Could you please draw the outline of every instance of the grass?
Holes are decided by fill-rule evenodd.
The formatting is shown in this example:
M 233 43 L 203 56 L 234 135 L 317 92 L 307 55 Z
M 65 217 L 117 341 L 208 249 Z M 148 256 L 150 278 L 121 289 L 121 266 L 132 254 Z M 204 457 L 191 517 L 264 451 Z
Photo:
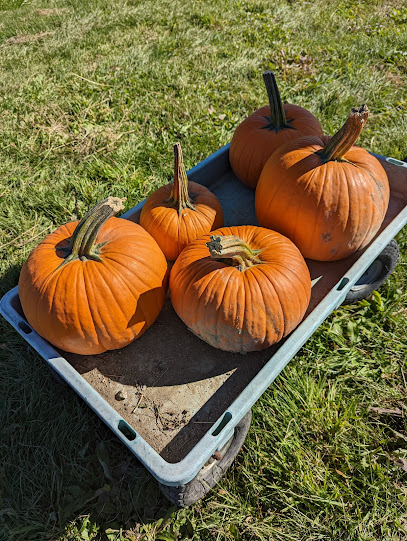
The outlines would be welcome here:
M 266 68 L 276 71 L 283 99 L 305 106 L 318 116 L 327 134 L 341 125 L 351 106 L 367 103 L 372 114 L 359 142 L 369 150 L 402 159 L 406 154 L 407 107 L 406 92 L 407 9 L 401 0 L 362 0 L 303 1 L 227 0 L 219 4 L 205 1 L 65 0 L 0 0 L 0 205 L 0 295 L 16 285 L 20 269 L 30 250 L 58 225 L 82 215 L 88 207 L 109 194 L 127 198 L 127 209 L 171 177 L 173 142 L 182 142 L 186 164 L 189 168 L 230 140 L 235 127 L 250 112 L 266 102 L 260 76 Z M 407 479 L 397 460 L 407 457 L 405 417 L 373 414 L 369 406 L 405 409 L 406 398 L 407 235 L 398 235 L 402 261 L 379 294 L 358 305 L 339 309 L 323 324 L 255 406 L 252 427 L 244 447 L 227 476 L 205 500 L 178 512 L 160 495 L 155 482 L 76 395 L 53 380 L 41 360 L 2 318 L 0 322 L 1 487 L 0 536 L 3 541 L 181 539 L 402 541 L 407 539 Z

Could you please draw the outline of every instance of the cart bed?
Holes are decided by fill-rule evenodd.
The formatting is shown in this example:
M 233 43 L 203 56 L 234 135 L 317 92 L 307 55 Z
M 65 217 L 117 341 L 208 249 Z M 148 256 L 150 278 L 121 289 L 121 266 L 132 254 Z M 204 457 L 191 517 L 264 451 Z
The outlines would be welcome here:
M 216 350 L 189 332 L 176 315 L 168 298 L 156 322 L 142 337 L 123 349 L 92 356 L 82 356 L 61 352 L 57 353 L 26 324 L 19 305 L 17 287 L 4 297 L 0 304 L 0 310 L 17 329 L 89 404 L 144 463 L 163 484 L 182 484 L 192 478 L 225 437 L 318 326 L 343 300 L 347 292 L 395 235 L 407 223 L 407 167 L 403 162 L 383 158 L 382 162 L 388 173 L 391 187 L 391 197 L 388 211 L 380 232 L 367 248 L 341 261 L 328 263 L 307 261 L 313 283 L 311 301 L 303 322 L 290 336 L 276 345 L 263 351 L 240 355 Z M 254 209 L 254 192 L 239 182 L 230 170 L 227 145 L 190 171 L 188 178 L 205 185 L 218 196 L 224 210 L 225 225 L 257 224 Z M 137 222 L 142 203 L 126 213 L 123 217 Z M 119 390 L 127 396 L 123 401 L 116 398 Z

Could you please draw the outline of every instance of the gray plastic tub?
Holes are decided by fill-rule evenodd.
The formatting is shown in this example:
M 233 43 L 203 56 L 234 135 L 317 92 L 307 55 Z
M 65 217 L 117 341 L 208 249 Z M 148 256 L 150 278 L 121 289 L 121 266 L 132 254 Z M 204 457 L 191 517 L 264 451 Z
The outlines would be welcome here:
M 169 300 L 155 323 L 142 337 L 123 349 L 95 356 L 82 356 L 59 352 L 35 332 L 26 321 L 20 306 L 17 286 L 0 300 L 0 312 L 32 347 L 41 355 L 51 368 L 75 390 L 160 483 L 169 486 L 183 485 L 195 477 L 214 452 L 230 439 L 237 424 L 318 327 L 344 300 L 348 292 L 361 278 L 382 251 L 407 222 L 407 163 L 378 155 L 388 174 L 391 188 L 389 209 L 380 232 L 366 249 L 344 260 L 331 263 L 307 261 L 313 284 L 310 306 L 301 324 L 282 342 L 262 352 L 240 355 L 215 350 L 188 332 L 171 307 Z M 246 187 L 235 178 L 230 168 L 228 144 L 189 171 L 189 179 L 207 186 L 218 196 L 224 210 L 225 225 L 257 224 L 254 209 L 254 191 Z M 143 202 L 124 214 L 122 218 L 137 221 Z M 126 391 L 127 399 L 119 402 L 114 397 L 118 390 Z

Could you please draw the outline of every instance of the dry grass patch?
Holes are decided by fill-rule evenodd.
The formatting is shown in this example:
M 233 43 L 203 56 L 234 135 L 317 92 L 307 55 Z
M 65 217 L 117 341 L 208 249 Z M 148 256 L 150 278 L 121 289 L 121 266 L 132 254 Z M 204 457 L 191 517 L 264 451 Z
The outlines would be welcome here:
M 67 12 L 69 10 L 66 8 L 46 8 L 42 9 L 36 9 L 35 12 L 39 15 L 48 17 L 54 15 L 60 15 Z
M 54 34 L 54 32 L 50 31 L 46 31 L 35 34 L 19 35 L 8 38 L 3 44 L 3 46 L 10 45 L 18 45 L 28 43 L 30 43 L 41 40 L 44 38 Z

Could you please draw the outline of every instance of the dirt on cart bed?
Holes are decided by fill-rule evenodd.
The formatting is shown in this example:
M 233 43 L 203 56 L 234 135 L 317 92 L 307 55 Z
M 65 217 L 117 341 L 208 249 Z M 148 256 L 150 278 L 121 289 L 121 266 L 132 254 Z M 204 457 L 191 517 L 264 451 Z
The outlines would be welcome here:
M 228 353 L 213 348 L 192 334 L 178 317 L 167 298 L 165 306 L 154 324 L 142 337 L 123 349 L 92 356 L 86 356 L 64 353 L 65 357 L 72 365 L 103 398 L 168 462 L 179 462 L 207 431 L 270 358 L 270 349 L 245 355 Z

